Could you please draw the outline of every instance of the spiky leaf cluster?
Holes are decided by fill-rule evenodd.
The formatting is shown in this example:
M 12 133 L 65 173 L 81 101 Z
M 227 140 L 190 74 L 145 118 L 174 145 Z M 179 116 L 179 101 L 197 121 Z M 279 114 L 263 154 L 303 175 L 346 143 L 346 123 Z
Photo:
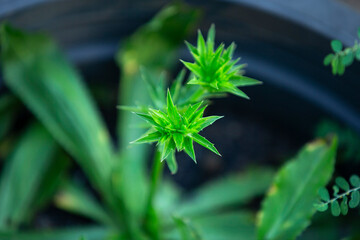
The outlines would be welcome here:
M 193 105 L 189 105 L 184 111 L 179 111 L 177 107 L 174 104 L 169 89 L 167 95 L 167 100 L 166 111 L 157 110 L 150 108 L 148 109 L 148 113 L 135 113 L 150 124 L 151 126 L 150 130 L 140 138 L 134 141 L 134 143 L 148 143 L 157 142 L 161 151 L 161 160 L 167 159 L 166 160 L 170 169 L 174 174 L 177 170 L 177 166 L 174 154 L 176 150 L 179 151 L 185 151 L 196 163 L 196 159 L 193 144 L 194 141 L 215 153 L 219 155 L 219 153 L 213 144 L 199 134 L 199 132 L 219 119 L 223 117 L 217 116 L 202 117 L 206 106 L 202 107 L 202 102 Z
M 332 73 L 335 75 L 343 75 L 345 71 L 346 67 L 350 66 L 354 61 L 355 59 L 359 61 L 360 61 L 360 43 L 356 40 L 353 46 L 343 49 L 343 44 L 338 40 L 335 40 L 331 41 L 331 47 L 334 52 L 327 55 L 324 59 L 324 65 L 326 66 L 331 64 L 332 69 Z M 360 27 L 358 30 L 358 36 L 360 39 Z
M 235 44 L 233 43 L 227 48 L 225 50 L 225 46 L 222 42 L 219 47 L 214 51 L 215 41 L 215 26 L 213 25 L 209 28 L 206 43 L 200 31 L 198 32 L 197 47 L 194 46 L 187 42 L 186 44 L 195 61 L 194 63 L 186 62 L 181 60 L 188 69 L 194 74 L 194 78 L 189 81 L 188 84 L 193 84 L 200 85 L 210 92 L 230 93 L 248 99 L 248 96 L 242 91 L 238 87 L 260 84 L 260 81 L 243 76 L 245 64 L 237 65 L 237 64 L 240 59 L 232 60 L 235 48 Z
M 337 216 L 341 214 L 346 215 L 350 206 L 350 208 L 355 208 L 359 205 L 360 201 L 360 192 L 359 194 L 360 186 L 360 179 L 358 175 L 354 175 L 350 177 L 349 182 L 341 177 L 336 178 L 335 183 L 336 183 L 333 187 L 333 198 L 330 198 L 330 195 L 327 189 L 323 188 L 318 191 L 320 196 L 321 202 L 315 205 L 318 211 L 325 211 L 330 207 L 332 215 Z M 341 189 L 344 192 L 339 193 Z

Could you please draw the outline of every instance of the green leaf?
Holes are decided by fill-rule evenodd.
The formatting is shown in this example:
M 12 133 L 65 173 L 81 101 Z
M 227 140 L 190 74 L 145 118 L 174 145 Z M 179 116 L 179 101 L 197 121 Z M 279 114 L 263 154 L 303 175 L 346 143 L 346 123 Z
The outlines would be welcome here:
M 230 80 L 230 81 L 233 85 L 237 87 L 248 86 L 257 85 L 262 84 L 262 82 L 258 80 L 243 76 L 238 76 L 238 78 L 236 79 Z
M 359 27 L 357 32 L 358 38 L 360 38 L 360 29 Z
M 333 216 L 339 216 L 341 212 L 340 206 L 338 202 L 339 201 L 332 201 L 331 204 L 331 212 Z
M 168 139 L 167 137 L 167 139 L 163 145 L 163 148 L 161 154 L 161 160 L 165 160 L 167 158 L 170 153 L 174 152 L 176 147 L 175 143 L 173 139 L 169 137 Z
M 214 146 L 213 144 L 206 139 L 200 135 L 196 133 L 192 133 L 194 134 L 191 134 L 191 138 L 196 142 L 206 148 L 210 150 L 216 154 L 220 156 L 221 156 L 221 155 Z
M 166 157 L 166 161 L 170 171 L 172 174 L 176 174 L 178 169 L 178 168 L 175 156 L 175 152 L 174 151 L 172 152 L 167 156 L 169 157 Z
M 338 40 L 332 40 L 331 42 L 331 46 L 333 50 L 333 51 L 337 53 L 341 51 L 343 47 L 342 43 Z
M 323 212 L 325 212 L 328 208 L 328 204 L 324 203 L 318 203 L 314 204 L 314 205 L 318 211 Z
M 214 213 L 221 210 L 234 205 L 245 204 L 254 198 L 264 193 L 269 186 L 274 174 L 269 168 L 256 168 L 254 169 L 250 169 L 242 173 L 229 176 L 215 180 L 203 186 L 191 193 L 193 197 L 184 201 L 177 209 L 176 213 L 182 216 L 190 217 Z
M 348 183 L 345 179 L 341 177 L 337 177 L 335 180 L 336 183 L 342 190 L 347 191 L 351 188 L 350 187 Z
M 333 172 L 337 143 L 335 138 L 330 145 L 324 141 L 319 140 L 309 144 L 304 147 L 295 158 L 291 160 L 280 169 L 262 205 L 262 210 L 259 215 L 258 224 L 258 239 L 295 239 L 310 223 L 310 219 L 315 212 L 314 202 L 318 199 L 318 192 L 320 188 L 324 187 L 329 180 Z
M 323 65 L 324 64 L 326 66 L 327 66 L 331 63 L 335 56 L 334 54 L 328 54 L 324 59 Z
M 174 140 L 178 151 L 181 151 L 183 147 L 184 138 L 182 134 L 175 133 L 173 136 L 173 138 Z
M 340 205 L 341 211 L 341 212 L 343 215 L 347 215 L 348 211 L 348 207 L 347 198 L 345 195 L 342 200 Z
M 322 200 L 326 202 L 330 200 L 330 196 L 328 190 L 325 188 L 321 188 L 319 189 L 319 193 L 321 200 Z
M 211 24 L 211 28 L 210 26 L 207 37 L 207 41 L 208 51 L 212 51 L 214 50 L 215 36 L 215 25 L 213 24 Z
M 184 148 L 186 153 L 192 158 L 195 163 L 196 163 L 196 158 L 193 145 L 193 140 L 189 137 L 185 137 L 184 140 Z
M 200 120 L 199 129 L 200 130 L 201 130 L 211 125 L 216 121 L 224 117 L 222 116 L 210 116 L 208 117 L 203 118 Z
M 168 88 L 167 95 L 167 109 L 168 117 L 173 120 L 171 121 L 176 124 L 174 125 L 176 126 L 180 126 L 181 122 L 181 118 L 179 113 L 173 102 L 171 98 L 170 90 Z
M 243 91 L 239 89 L 234 86 L 235 87 L 228 87 L 224 88 L 224 90 L 231 93 L 235 95 L 249 100 L 250 99 Z
M 242 211 L 237 211 L 235 212 L 223 213 L 219 213 L 196 218 L 192 219 L 191 220 L 202 238 L 208 240 L 248 240 L 255 239 L 255 233 L 254 218 L 253 214 L 248 212 Z
M 342 61 L 342 62 L 345 66 L 349 66 L 353 63 L 354 59 L 354 53 L 353 55 L 352 51 L 349 51 L 349 53 L 347 53 L 343 56 Z M 347 49 L 349 50 L 351 49 Z
M 67 182 L 61 188 L 58 192 L 55 198 L 55 202 L 56 206 L 67 211 L 84 216 L 103 224 L 108 226 L 113 224 L 112 220 L 109 215 L 87 190 L 83 187 L 75 183 Z
M 336 75 L 337 71 L 338 73 L 339 58 L 334 58 L 331 63 L 332 67 L 332 71 L 333 75 Z
M 360 199 L 360 195 L 359 191 L 353 191 L 351 194 L 351 198 L 349 202 L 349 207 L 351 208 L 355 208 L 359 205 Z
M 182 217 L 173 216 L 173 219 L 178 230 L 180 232 L 181 240 L 200 240 L 202 239 L 199 235 L 195 228 L 193 227 L 189 221 L 189 220 L 181 218 Z
M 359 47 L 356 51 L 355 56 L 357 60 L 360 60 L 360 49 Z
M 14 148 L 14 150 L 10 156 L 5 162 L 0 181 L 0 230 L 4 231 L 16 228 L 25 221 L 29 214 L 32 213 L 32 204 L 35 200 L 40 187 L 45 175 L 52 163 L 52 160 L 56 153 L 57 147 L 53 139 L 45 129 L 39 124 L 32 124 L 26 131 Z
M 80 77 L 49 37 L 38 34 L 26 34 L 7 25 L 3 25 L 1 29 L 1 43 L 3 47 L 2 56 L 2 65 L 5 81 L 7 85 L 39 119 L 54 137 L 68 152 L 72 154 L 85 171 L 94 186 L 104 190 L 108 184 L 113 162 L 113 155 L 108 132 L 98 113 L 90 96 Z
M 350 182 L 353 187 L 360 187 L 360 177 L 356 175 L 352 175 L 350 178 Z
M 162 136 L 163 135 L 159 132 L 155 132 L 151 133 L 147 133 L 138 139 L 132 142 L 135 143 L 150 143 L 154 142 L 159 141 Z

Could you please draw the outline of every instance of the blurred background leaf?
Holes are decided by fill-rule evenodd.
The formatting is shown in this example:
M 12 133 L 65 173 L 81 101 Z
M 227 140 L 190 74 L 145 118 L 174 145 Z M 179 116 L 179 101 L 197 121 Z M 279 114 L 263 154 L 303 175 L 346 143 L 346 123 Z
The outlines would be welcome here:
M 3 24 L 1 28 L 2 65 L 5 81 L 7 85 L 41 121 L 57 141 L 68 151 L 73 155 L 87 174 L 92 183 L 103 191 L 108 187 L 112 165 L 114 160 L 108 133 L 81 78 L 65 58 L 51 39 L 45 35 L 35 34 L 26 34 L 7 25 Z
M 191 197 L 178 206 L 176 213 L 182 216 L 196 216 L 210 213 L 249 202 L 254 198 L 263 194 L 264 194 L 269 187 L 274 175 L 273 171 L 268 168 L 255 168 L 247 170 L 240 174 L 225 177 L 222 179 L 218 179 L 208 183 L 193 192 Z
M 39 197 L 38 192 L 43 191 L 41 182 L 46 179 L 46 173 L 51 166 L 58 149 L 56 144 L 51 135 L 38 123 L 30 126 L 26 131 L 14 148 L 10 156 L 5 162 L 0 181 L 0 231 L 7 231 L 15 229 L 33 212 L 33 202 Z M 48 179 L 46 181 L 52 181 Z
M 113 226 L 115 225 L 110 216 L 106 211 L 85 187 L 73 182 L 68 181 L 63 183 L 55 197 L 55 202 L 56 206 L 67 211 L 87 217 L 93 220 L 108 226 Z

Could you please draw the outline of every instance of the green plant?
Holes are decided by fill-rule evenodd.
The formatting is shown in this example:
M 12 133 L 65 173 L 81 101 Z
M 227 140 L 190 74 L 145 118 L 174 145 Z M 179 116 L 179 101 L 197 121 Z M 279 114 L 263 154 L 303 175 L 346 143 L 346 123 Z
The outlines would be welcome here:
M 345 71 L 346 67 L 350 66 L 354 61 L 355 59 L 359 61 L 360 61 L 360 44 L 356 39 L 355 41 L 354 46 L 343 49 L 343 44 L 338 40 L 335 40 L 331 41 L 331 47 L 334 52 L 327 55 L 324 59 L 324 65 L 326 66 L 331 64 L 333 74 L 343 75 Z M 360 37 L 360 29 L 359 27 L 358 34 L 359 39 Z
M 342 177 L 335 178 L 336 185 L 333 186 L 333 195 L 334 197 L 330 199 L 330 194 L 326 188 L 322 188 L 319 190 L 319 194 L 322 201 L 315 205 L 319 211 L 326 211 L 331 204 L 331 211 L 332 215 L 337 216 L 341 213 L 345 216 L 348 212 L 348 208 L 355 208 L 359 205 L 360 199 L 360 192 L 359 194 L 360 186 L 360 178 L 356 175 L 354 175 L 349 178 L 351 185 L 354 188 L 350 188 L 350 184 Z M 340 189 L 344 191 L 343 193 L 339 194 Z M 342 202 L 339 204 L 340 200 Z
M 318 140 L 305 146 L 298 155 L 284 165 L 276 175 L 270 167 L 255 167 L 218 179 L 213 180 L 196 189 L 188 197 L 168 178 L 163 177 L 164 159 L 173 175 L 177 170 L 176 151 L 184 151 L 196 162 L 194 141 L 216 154 L 220 155 L 215 146 L 198 133 L 212 124 L 221 116 L 204 116 L 206 107 L 214 97 L 224 96 L 228 93 L 248 98 L 238 87 L 260 84 L 257 80 L 244 76 L 244 64 L 237 65 L 238 60 L 233 60 L 235 44 L 231 44 L 226 50 L 223 44 L 215 49 L 215 25 L 210 26 L 206 42 L 199 30 L 197 47 L 186 42 L 195 63 L 182 62 L 191 72 L 185 84 L 185 70 L 180 72 L 173 83 L 168 86 L 165 70 L 172 69 L 176 62 L 176 50 L 198 17 L 197 12 L 181 4 L 175 4 L 164 9 L 152 20 L 123 43 L 116 56 L 116 60 L 122 71 L 119 92 L 119 108 L 127 111 L 118 111 L 117 134 L 118 144 L 114 143 L 81 76 L 67 60 L 51 38 L 42 34 L 26 33 L 3 23 L 0 31 L 1 63 L 5 82 L 11 91 L 35 115 L 22 137 L 16 138 L 15 143 L 6 158 L 0 182 L 0 203 L 0 239 L 45 240 L 71 239 L 108 240 L 204 239 L 208 240 L 290 239 L 296 238 L 308 226 L 315 211 L 314 203 L 317 199 L 317 192 L 326 185 L 333 171 L 337 146 L 336 138 L 328 141 Z M 22 230 L 39 209 L 51 201 L 60 209 L 94 220 L 96 226 L 78 228 L 58 229 L 50 231 Z M 81 168 L 93 189 L 88 188 L 69 174 L 68 170 L 73 161 Z M 256 199 L 263 194 L 272 182 L 255 224 Z M 150 154 L 149 144 L 134 143 L 158 143 L 154 150 L 151 172 L 147 172 L 147 159 Z M 0 101 L 0 109 L 12 109 L 13 102 L 6 100 Z M 0 136 L 5 138 L 11 124 L 5 124 Z M 5 123 L 12 119 L 14 112 L 1 119 Z M 25 109 L 19 102 L 18 109 Z
M 329 191 L 325 188 L 321 188 L 318 193 L 320 198 L 314 206 L 316 207 L 318 211 L 323 212 L 327 210 L 330 204 L 331 214 L 334 216 L 339 216 L 340 214 L 347 215 L 350 208 L 355 208 L 359 205 L 360 197 L 360 180 L 357 175 L 353 175 L 349 178 L 351 184 L 342 177 L 338 177 L 334 180 L 336 184 L 332 186 L 333 192 L 333 198 L 330 198 Z M 339 40 L 332 40 L 331 46 L 335 53 L 327 55 L 324 60 L 324 65 L 329 65 L 331 62 L 332 68 L 332 73 L 335 74 L 343 75 L 345 71 L 345 67 L 351 65 L 355 59 L 360 60 L 360 45 L 356 40 L 353 47 L 347 48 L 342 51 L 343 45 Z M 345 149 L 345 158 L 350 159 L 357 160 L 358 158 L 359 139 L 357 134 L 347 129 L 343 129 L 333 122 L 325 121 L 318 126 L 317 135 L 322 136 L 326 134 L 337 134 L 340 138 L 341 147 Z M 360 39 L 360 27 L 357 34 Z M 339 194 L 340 189 L 344 192 Z

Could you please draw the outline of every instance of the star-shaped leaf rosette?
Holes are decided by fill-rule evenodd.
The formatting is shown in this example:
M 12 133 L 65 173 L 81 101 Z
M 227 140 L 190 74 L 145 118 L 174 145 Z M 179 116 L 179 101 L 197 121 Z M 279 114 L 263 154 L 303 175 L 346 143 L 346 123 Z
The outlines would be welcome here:
M 161 161 L 166 160 L 166 161 L 170 170 L 174 175 L 177 171 L 177 163 L 175 157 L 175 151 L 185 151 L 194 161 L 196 164 L 196 159 L 193 145 L 194 141 L 215 153 L 219 155 L 220 154 L 213 144 L 199 134 L 199 132 L 219 119 L 223 116 L 216 116 L 202 117 L 206 106 L 202 106 L 202 102 L 189 106 L 181 111 L 174 105 L 169 89 L 167 92 L 167 102 L 166 111 L 149 108 L 147 114 L 143 113 L 135 113 L 149 123 L 151 127 L 148 132 L 132 143 L 149 143 L 156 142 L 161 152 Z
M 215 41 L 215 27 L 213 23 L 208 32 L 207 40 L 206 43 L 200 31 L 198 31 L 197 47 L 194 46 L 187 42 L 185 42 L 189 50 L 195 61 L 194 63 L 186 62 L 181 60 L 184 64 L 195 76 L 187 83 L 190 84 L 199 85 L 203 87 L 205 91 L 212 93 L 229 93 L 248 99 L 250 98 L 241 90 L 237 88 L 240 87 L 261 84 L 260 81 L 247 77 L 243 76 L 245 64 L 237 65 L 239 58 L 232 60 L 235 48 L 235 44 L 233 43 L 226 49 L 223 43 L 214 51 Z

